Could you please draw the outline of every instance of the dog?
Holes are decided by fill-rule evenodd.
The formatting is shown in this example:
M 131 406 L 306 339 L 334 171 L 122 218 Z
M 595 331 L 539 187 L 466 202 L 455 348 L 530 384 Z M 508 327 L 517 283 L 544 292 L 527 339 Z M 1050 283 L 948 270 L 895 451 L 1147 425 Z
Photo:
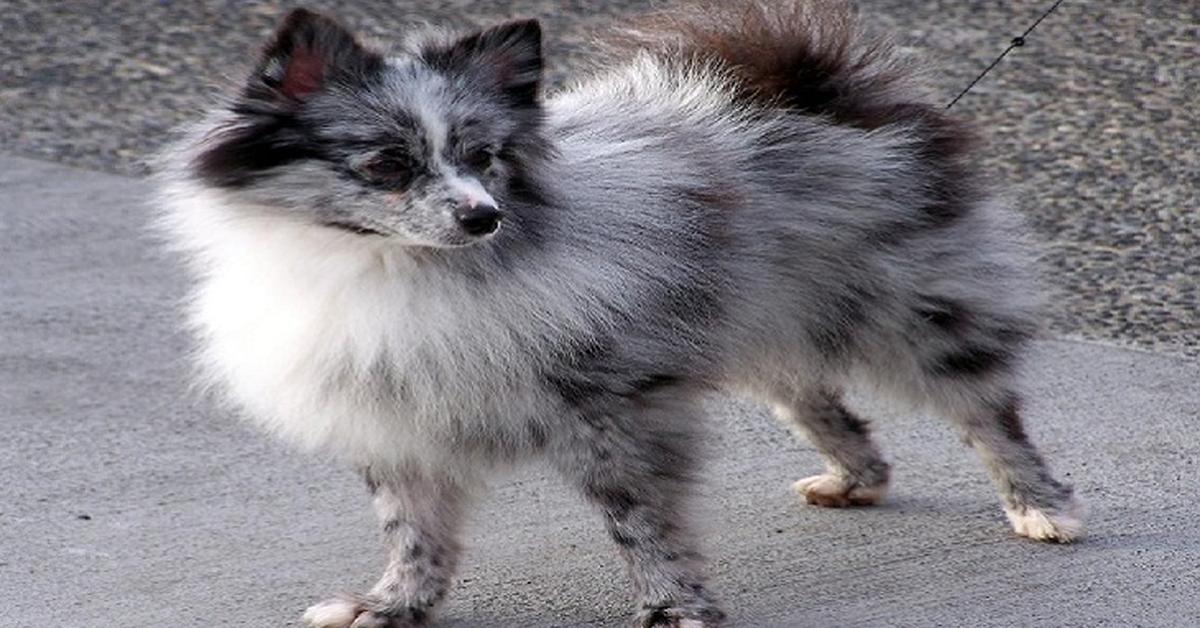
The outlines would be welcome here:
M 370 592 L 317 603 L 303 617 L 315 628 L 405 627 L 426 624 L 446 594 L 461 554 L 460 523 L 487 476 L 523 459 L 543 460 L 594 504 L 626 563 L 636 598 L 634 625 L 696 628 L 720 624 L 724 614 L 706 586 L 699 553 L 685 514 L 704 439 L 699 398 L 717 390 L 761 400 L 823 455 L 827 468 L 793 486 L 807 503 L 832 507 L 875 504 L 885 497 L 890 471 L 861 418 L 843 404 L 843 390 L 857 381 L 948 419 L 981 456 L 1017 534 L 1064 543 L 1083 533 L 1081 508 L 1070 487 L 1056 480 L 1022 428 L 1020 363 L 1039 327 L 1039 296 L 1024 229 L 1016 213 L 990 190 L 972 153 L 973 130 L 926 100 L 912 68 L 886 41 L 867 34 L 843 2 L 789 0 L 684 5 L 615 29 L 592 74 L 550 95 L 543 94 L 542 31 L 537 20 L 512 21 L 467 34 L 417 31 L 385 55 L 329 17 L 299 8 L 285 17 L 247 78 L 167 152 L 160 175 L 162 229 L 197 278 L 187 314 L 197 338 L 200 378 L 240 413 L 300 448 L 331 453 L 362 471 L 389 548 L 389 565 Z

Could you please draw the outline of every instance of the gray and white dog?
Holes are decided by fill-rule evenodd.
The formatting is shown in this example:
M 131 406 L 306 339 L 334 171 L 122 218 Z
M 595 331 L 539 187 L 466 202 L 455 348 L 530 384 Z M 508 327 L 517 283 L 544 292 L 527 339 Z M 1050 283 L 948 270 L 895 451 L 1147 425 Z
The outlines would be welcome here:
M 205 379 L 256 423 L 303 447 L 331 452 L 363 471 L 390 550 L 389 566 L 371 592 L 316 604 L 304 616 L 311 626 L 363 628 L 423 625 L 444 597 L 460 556 L 460 524 L 485 475 L 521 459 L 544 459 L 597 506 L 628 567 L 637 597 L 636 626 L 696 627 L 719 624 L 723 614 L 707 590 L 685 513 L 702 431 L 699 397 L 717 389 L 767 401 L 786 425 L 809 438 L 827 461 L 826 471 L 794 485 L 809 503 L 825 506 L 870 505 L 884 498 L 889 470 L 861 420 L 840 401 L 847 384 L 859 382 L 949 418 L 982 457 L 1017 533 L 1036 539 L 1068 542 L 1083 532 L 1080 511 L 1069 487 L 1055 480 L 1022 429 L 1017 368 L 1038 323 L 1036 294 L 1017 217 L 982 184 L 964 125 L 926 102 L 910 72 L 887 44 L 864 35 L 843 3 L 790 0 L 694 5 L 649 17 L 620 31 L 594 74 L 547 98 L 541 94 L 541 31 L 537 21 L 515 21 L 463 36 L 423 32 L 388 54 L 372 49 L 328 17 L 297 9 L 286 18 L 245 83 L 170 152 L 163 177 L 164 226 L 199 278 L 190 308 Z

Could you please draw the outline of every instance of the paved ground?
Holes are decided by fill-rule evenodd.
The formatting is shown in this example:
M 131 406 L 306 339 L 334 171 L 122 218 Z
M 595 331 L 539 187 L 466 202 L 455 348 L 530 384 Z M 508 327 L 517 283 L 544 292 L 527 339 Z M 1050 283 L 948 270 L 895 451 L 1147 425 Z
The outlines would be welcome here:
M 955 110 L 980 122 L 992 139 L 982 159 L 1014 194 L 1045 243 L 1047 277 L 1058 290 L 1050 339 L 1041 343 L 1032 372 L 1034 436 L 1092 507 L 1092 536 L 1080 545 L 1052 548 L 1010 535 L 980 466 L 940 423 L 886 409 L 872 411 L 897 474 L 894 497 L 881 509 L 832 512 L 798 506 L 785 490 L 789 482 L 819 465 L 812 449 L 794 444 L 757 409 L 714 400 L 717 434 L 704 506 L 714 582 L 736 625 L 1200 626 L 1200 438 L 1200 363 L 1200 269 L 1197 130 L 1200 126 L 1200 4 L 1188 1 L 1103 3 L 1069 1 Z M 333 465 L 295 456 L 189 396 L 174 306 L 184 278 L 144 237 L 144 161 L 206 98 L 209 84 L 238 67 L 287 2 L 0 1 L 0 247 L 0 626 L 278 626 L 330 592 L 367 586 L 382 561 L 365 495 L 352 475 Z M 498 484 L 472 530 L 472 552 L 444 617 L 450 626 L 618 625 L 625 612 L 624 577 L 596 519 L 563 487 L 532 468 Z M 942 59 L 946 69 L 930 76 L 935 90 L 949 98 L 1048 3 L 863 0 L 867 21 L 896 35 L 909 50 Z M 586 35 L 646 2 L 455 1 L 359 0 L 336 4 L 349 22 L 383 38 L 417 15 L 476 24 L 504 15 L 537 14 L 547 19 L 555 83 L 568 79 L 585 56 Z
M 0 626 L 286 626 L 307 604 L 332 592 L 367 587 L 382 558 L 363 488 L 340 467 L 294 455 L 189 397 L 173 305 L 183 292 L 183 277 L 141 235 L 147 186 L 139 180 L 0 156 L 0 295 L 0 617 Z M 758 409 L 715 399 L 710 483 L 702 506 L 715 586 L 738 626 L 1012 626 L 1193 626 L 1200 623 L 1200 532 L 1198 415 L 1200 364 L 1181 358 L 1062 340 L 1042 342 L 1033 363 L 1031 430 L 1063 476 L 1074 482 L 1093 510 L 1090 538 L 1075 546 L 1046 546 L 1010 534 L 980 465 L 939 422 L 866 406 L 897 469 L 894 497 L 881 509 L 829 511 L 798 505 L 786 489 L 791 480 L 819 467 L 814 451 L 795 444 Z M 449 626 L 619 626 L 627 604 L 619 563 L 594 516 L 561 485 L 532 468 L 497 484 L 471 530 L 471 552 L 444 618 Z

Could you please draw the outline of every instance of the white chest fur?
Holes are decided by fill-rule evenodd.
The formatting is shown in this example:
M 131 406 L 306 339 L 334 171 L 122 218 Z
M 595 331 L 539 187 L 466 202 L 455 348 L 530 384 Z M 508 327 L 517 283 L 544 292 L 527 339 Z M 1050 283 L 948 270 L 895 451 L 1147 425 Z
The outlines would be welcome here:
M 191 306 L 191 319 L 200 340 L 199 359 L 208 382 L 263 427 L 304 448 L 324 449 L 357 462 L 465 455 L 472 443 L 511 438 L 507 434 L 551 414 L 554 401 L 540 392 L 541 349 L 554 341 L 534 325 L 514 326 L 513 321 L 540 319 L 535 312 L 520 311 L 519 300 L 500 293 L 481 292 L 462 277 L 435 277 L 416 272 L 404 254 L 355 235 L 287 223 L 278 219 L 238 219 L 234 222 L 209 221 L 190 230 L 199 234 L 189 247 L 202 277 Z

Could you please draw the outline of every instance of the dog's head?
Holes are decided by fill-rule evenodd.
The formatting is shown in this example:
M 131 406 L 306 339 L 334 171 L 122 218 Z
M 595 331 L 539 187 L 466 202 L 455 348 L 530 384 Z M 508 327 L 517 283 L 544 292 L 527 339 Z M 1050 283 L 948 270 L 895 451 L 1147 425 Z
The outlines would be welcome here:
M 320 226 L 422 246 L 453 247 L 481 241 L 504 226 L 508 201 L 526 187 L 530 164 L 546 152 L 540 133 L 541 30 L 535 20 L 515 21 L 461 37 L 426 40 L 398 56 L 388 57 L 367 47 L 333 19 L 299 8 L 288 15 L 267 45 L 252 74 L 206 133 L 189 166 L 192 174 L 205 184 L 220 189 L 247 211 L 279 213 Z

